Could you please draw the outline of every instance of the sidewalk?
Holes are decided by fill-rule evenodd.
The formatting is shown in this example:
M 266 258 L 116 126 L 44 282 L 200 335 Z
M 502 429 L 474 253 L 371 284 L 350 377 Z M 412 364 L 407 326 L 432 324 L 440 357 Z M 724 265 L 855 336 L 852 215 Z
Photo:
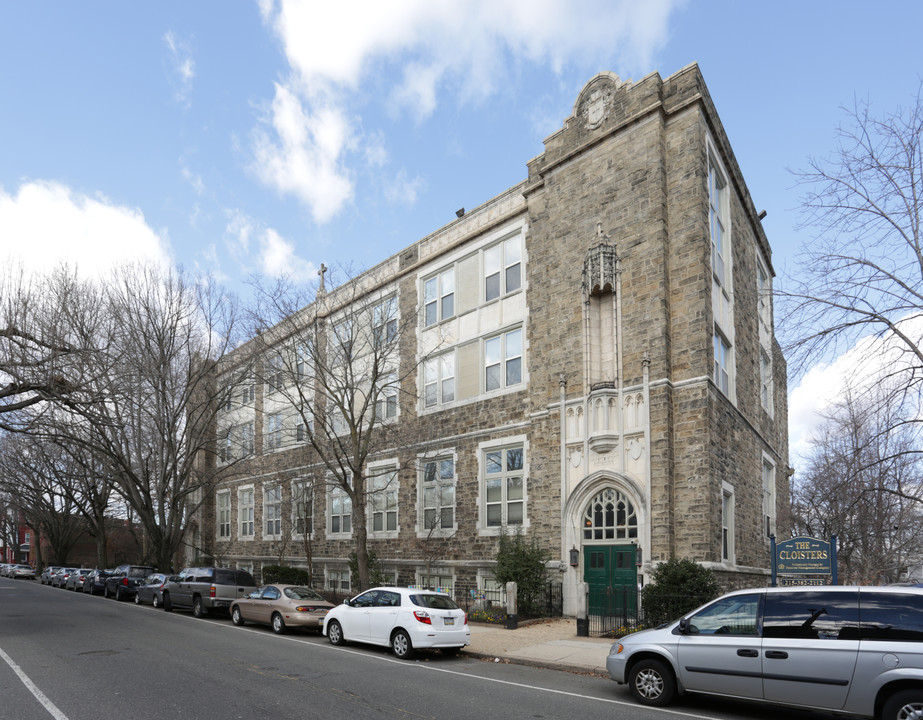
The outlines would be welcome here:
M 470 622 L 471 644 L 462 651 L 470 656 L 485 659 L 609 677 L 606 668 L 606 659 L 613 641 L 609 639 L 576 637 L 576 620 L 571 617 L 536 621 L 529 624 L 520 623 L 517 629 L 509 630 L 502 626 Z

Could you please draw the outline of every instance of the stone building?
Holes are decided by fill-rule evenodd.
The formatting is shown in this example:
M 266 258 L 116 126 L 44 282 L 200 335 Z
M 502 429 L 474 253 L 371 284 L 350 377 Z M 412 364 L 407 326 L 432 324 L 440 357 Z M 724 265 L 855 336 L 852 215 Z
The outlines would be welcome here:
M 549 573 L 564 582 L 566 614 L 574 610 L 577 586 L 634 588 L 670 556 L 693 558 L 714 569 L 728 587 L 768 583 L 769 536 L 788 514 L 786 365 L 773 331 L 771 250 L 737 162 L 696 64 L 664 79 L 657 72 L 633 83 L 603 72 L 586 84 L 562 128 L 544 141 L 544 152 L 528 162 L 527 179 L 333 291 L 321 288 L 317 301 L 289 319 L 333 339 L 347 327 L 343 314 L 363 303 L 376 338 L 391 336 L 404 321 L 392 386 L 377 397 L 377 416 L 398 441 L 375 452 L 366 471 L 378 493 L 368 498 L 368 540 L 390 581 L 489 590 L 500 531 L 520 531 L 549 551 Z M 219 414 L 216 462 L 228 464 L 228 477 L 203 507 L 197 534 L 202 553 L 218 563 L 258 570 L 266 564 L 312 565 L 317 584 L 349 590 L 348 554 L 354 549 L 353 509 L 305 439 L 317 429 L 310 418 L 292 411 L 287 385 L 308 374 L 296 348 L 288 353 L 292 373 L 282 379 L 280 360 L 261 359 L 271 371 L 244 376 L 246 348 L 220 362 L 219 381 L 228 387 L 228 402 Z

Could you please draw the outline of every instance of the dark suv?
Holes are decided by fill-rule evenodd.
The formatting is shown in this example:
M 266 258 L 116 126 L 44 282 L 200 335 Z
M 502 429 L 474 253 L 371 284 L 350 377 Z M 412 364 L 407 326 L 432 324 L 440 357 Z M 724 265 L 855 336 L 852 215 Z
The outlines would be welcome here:
M 164 585 L 162 592 L 164 610 L 169 612 L 176 608 L 184 608 L 191 609 L 195 617 L 205 617 L 213 609 L 229 610 L 232 601 L 243 597 L 256 590 L 256 584 L 251 574 L 247 571 L 227 568 L 203 567 L 184 568 L 175 582 Z
M 106 598 L 113 597 L 117 600 L 131 600 L 135 595 L 138 587 L 147 576 L 155 572 L 155 567 L 127 564 L 116 567 L 112 574 L 106 577 L 103 593 Z

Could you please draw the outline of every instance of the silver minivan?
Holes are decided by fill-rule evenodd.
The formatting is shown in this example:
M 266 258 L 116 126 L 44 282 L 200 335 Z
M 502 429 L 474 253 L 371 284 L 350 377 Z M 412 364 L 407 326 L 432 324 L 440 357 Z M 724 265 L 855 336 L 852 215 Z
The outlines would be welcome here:
M 677 693 L 696 692 L 887 720 L 923 719 L 923 589 L 906 587 L 828 587 L 764 588 L 731 592 L 665 626 L 628 635 L 612 646 L 606 665 L 612 680 L 628 685 L 639 703 L 657 706 L 667 705 Z

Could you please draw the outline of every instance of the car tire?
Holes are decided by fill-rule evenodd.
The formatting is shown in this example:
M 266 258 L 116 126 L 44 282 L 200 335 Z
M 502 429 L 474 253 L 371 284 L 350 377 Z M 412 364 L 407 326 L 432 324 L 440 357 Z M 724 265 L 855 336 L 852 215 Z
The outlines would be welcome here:
M 342 628 L 339 622 L 334 620 L 328 624 L 327 631 L 327 635 L 329 642 L 333 645 L 340 646 L 345 644 L 345 638 L 343 634 Z
M 156 594 L 154 594 L 152 600 L 152 605 L 155 609 L 160 607 L 161 603 Z
M 231 619 L 233 624 L 237 626 L 242 626 L 246 623 L 238 606 L 234 606 L 231 611 Z
M 284 619 L 280 613 L 273 613 L 271 620 L 271 625 L 273 632 L 280 635 L 286 633 L 286 625 Z
M 105 585 L 103 591 L 103 596 L 108 599 L 110 596 L 108 585 Z
M 676 683 L 673 673 L 664 662 L 654 659 L 645 659 L 634 665 L 629 673 L 629 687 L 636 700 L 644 705 L 660 707 L 667 705 L 672 701 L 676 691 Z
M 412 657 L 413 653 L 413 646 L 409 634 L 404 629 L 399 629 L 393 633 L 391 640 L 391 646 L 393 654 L 400 659 L 408 659 Z
M 881 716 L 881 720 L 906 720 L 919 717 L 923 709 L 923 691 L 916 689 L 910 689 L 897 692 L 890 696 L 884 704 Z
M 193 600 L 193 616 L 200 619 L 204 618 L 208 616 L 208 609 L 204 605 L 202 598 L 199 596 L 195 596 Z
M 172 612 L 172 604 L 169 593 L 164 592 L 163 595 L 163 608 L 165 612 Z
M 124 596 L 123 595 L 121 588 L 121 586 L 118 586 L 115 591 L 115 599 L 118 603 L 122 601 Z

